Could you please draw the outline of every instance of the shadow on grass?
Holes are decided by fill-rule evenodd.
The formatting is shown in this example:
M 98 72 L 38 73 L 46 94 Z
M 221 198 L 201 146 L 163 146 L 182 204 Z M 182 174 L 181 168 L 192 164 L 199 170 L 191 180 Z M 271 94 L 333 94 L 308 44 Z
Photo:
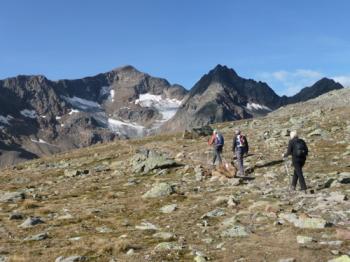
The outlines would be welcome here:
M 247 169 L 245 172 L 247 173 L 245 174 L 250 174 L 254 172 L 257 169 L 261 168 L 268 167 L 281 164 L 285 161 L 283 160 L 275 160 L 262 164 L 258 164 L 252 167 Z

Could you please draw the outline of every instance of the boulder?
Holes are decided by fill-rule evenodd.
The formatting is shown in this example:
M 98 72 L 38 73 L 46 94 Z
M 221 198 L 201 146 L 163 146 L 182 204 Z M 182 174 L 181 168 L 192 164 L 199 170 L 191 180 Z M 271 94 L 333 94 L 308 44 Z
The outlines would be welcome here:
M 238 237 L 247 237 L 249 234 L 246 229 L 246 228 L 240 225 L 235 225 L 231 227 L 222 231 L 221 234 L 222 237 L 231 237 L 229 238 Z
M 161 243 L 160 243 L 156 246 L 154 250 L 157 251 L 169 251 L 173 250 L 178 251 L 182 249 L 182 246 L 175 242 L 163 242 Z
M 147 222 L 142 222 L 141 224 L 135 227 L 136 229 L 146 231 L 155 231 L 159 230 L 158 227 L 151 223 Z
M 169 204 L 171 205 L 167 205 L 163 207 L 160 209 L 162 213 L 167 213 L 165 214 L 170 213 L 171 213 L 177 209 L 177 204 Z
M 305 245 L 313 242 L 314 241 L 312 237 L 307 236 L 303 236 L 299 235 L 298 234 L 297 239 L 298 244 Z
M 302 217 L 304 218 L 299 218 L 298 220 L 294 222 L 294 225 L 299 228 L 316 229 L 322 229 L 328 226 L 329 224 L 327 221 L 321 218 L 311 218 L 305 217 L 307 218 Z
M 48 235 L 45 231 L 45 233 L 41 233 L 33 236 L 28 237 L 23 240 L 27 241 L 39 241 L 44 240 L 48 238 Z
M 278 262 L 296 262 L 296 259 L 294 258 L 281 258 L 283 259 L 279 259 Z
M 17 202 L 22 200 L 25 199 L 25 195 L 24 192 L 20 192 L 20 191 L 18 192 L 0 192 L 0 202 Z
M 154 151 L 146 150 L 139 150 L 139 153 L 136 154 L 131 161 L 132 169 L 133 172 L 137 174 L 145 174 L 149 173 L 154 170 L 159 169 L 165 169 L 173 167 L 180 166 L 176 161 L 167 157 L 163 154 Z
M 328 262 L 350 262 L 350 257 L 347 255 L 343 255 L 339 257 L 331 260 L 328 260 Z
M 27 218 L 20 226 L 19 224 L 19 227 L 24 228 L 30 228 L 36 226 L 36 225 L 44 223 L 44 221 L 39 217 L 31 217 Z
M 339 176 L 338 181 L 342 184 L 350 184 L 350 172 L 342 172 L 344 173 L 340 173 Z
M 198 255 L 196 257 L 195 255 L 194 261 L 197 262 L 206 262 L 207 261 L 205 257 Z
M 213 130 L 210 126 L 206 125 L 208 126 L 196 127 L 198 128 L 193 128 L 190 130 L 185 130 L 183 134 L 183 138 L 186 139 L 195 139 L 201 137 L 209 136 L 212 135 L 213 131 Z
M 65 177 L 69 177 L 70 178 L 79 176 L 83 175 L 87 175 L 89 174 L 89 170 L 75 170 L 68 169 L 64 170 L 64 175 Z
M 215 217 L 219 217 L 225 215 L 225 213 L 223 209 L 217 209 L 213 210 L 207 213 L 202 216 L 201 215 L 201 219 L 211 218 Z
M 56 258 L 55 262 L 82 262 L 87 260 L 87 258 L 83 256 L 75 256 L 65 257 L 61 256 L 57 258 Z
M 311 137 L 319 137 L 323 138 L 327 136 L 328 136 L 328 132 L 322 129 L 317 129 L 311 132 L 306 136 Z
M 174 193 L 175 193 L 174 187 L 171 185 L 165 182 L 163 182 L 158 184 L 152 185 L 154 186 L 141 197 L 146 198 L 152 198 L 163 197 L 168 196 Z
M 165 241 L 170 241 L 175 239 L 176 238 L 175 234 L 168 232 L 159 232 L 152 235 L 153 238 L 161 239 Z
M 11 215 L 10 213 L 9 220 L 22 220 L 24 218 L 22 214 L 18 213 L 12 213 Z
M 294 224 L 294 226 L 299 228 L 316 229 L 322 229 L 326 227 L 332 225 L 329 223 L 325 220 L 321 218 L 301 217 L 298 218 L 296 214 L 292 213 L 286 214 L 288 213 L 283 213 L 279 215 L 279 217 L 293 224 Z

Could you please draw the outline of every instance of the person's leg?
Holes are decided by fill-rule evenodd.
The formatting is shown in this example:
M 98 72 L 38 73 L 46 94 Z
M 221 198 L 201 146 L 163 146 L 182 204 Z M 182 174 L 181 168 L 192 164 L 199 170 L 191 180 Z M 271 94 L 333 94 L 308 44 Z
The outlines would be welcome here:
M 295 190 L 296 189 L 297 179 L 298 181 L 298 176 L 297 174 L 295 164 L 294 167 L 294 172 L 291 185 L 291 190 Z
M 243 156 L 240 150 L 237 150 L 236 153 L 237 161 L 239 170 L 239 174 L 242 175 L 244 175 L 243 158 Z
M 212 165 L 213 164 L 214 166 L 217 158 L 217 150 L 214 146 L 214 153 Z
M 305 191 L 307 187 L 306 186 L 305 180 L 303 175 L 302 168 L 304 164 L 304 161 L 300 161 L 302 162 L 297 162 L 295 168 L 299 181 L 299 182 L 301 189 L 301 190 Z
M 222 151 L 222 147 L 219 147 L 217 150 L 217 157 L 220 165 L 222 165 L 222 156 L 221 158 Z

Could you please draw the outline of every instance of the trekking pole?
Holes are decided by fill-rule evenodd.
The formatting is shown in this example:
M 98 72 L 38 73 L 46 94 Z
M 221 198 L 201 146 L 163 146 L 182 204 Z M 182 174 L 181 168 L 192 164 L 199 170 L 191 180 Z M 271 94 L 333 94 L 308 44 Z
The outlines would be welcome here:
M 286 156 L 284 159 L 284 164 L 287 174 L 288 177 L 290 177 L 289 182 L 290 182 L 290 185 L 292 185 L 292 178 L 293 180 L 292 176 L 290 176 L 288 166 L 288 162 L 287 164 L 288 159 Z
M 289 173 L 288 165 L 287 164 L 287 160 L 289 159 L 285 158 L 284 159 L 284 165 L 288 176 L 290 176 Z

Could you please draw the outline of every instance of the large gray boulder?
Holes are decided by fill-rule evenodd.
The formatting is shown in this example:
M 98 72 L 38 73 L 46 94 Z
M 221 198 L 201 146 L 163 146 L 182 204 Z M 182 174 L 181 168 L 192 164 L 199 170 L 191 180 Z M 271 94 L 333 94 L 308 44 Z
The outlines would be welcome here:
M 175 193 L 174 187 L 168 183 L 162 182 L 163 183 L 156 184 L 148 191 L 141 197 L 146 198 L 152 198 L 163 197 L 168 196 L 174 193 Z
M 36 225 L 44 223 L 44 221 L 39 217 L 31 217 L 27 218 L 21 225 L 18 226 L 21 228 L 30 228 L 36 226 Z
M 17 202 L 22 200 L 25 199 L 25 194 L 22 192 L 0 192 L 0 202 Z
M 137 174 L 146 174 L 156 169 L 165 169 L 178 166 L 180 165 L 174 160 L 168 157 L 161 153 L 155 152 L 157 151 L 144 150 L 140 150 L 133 158 L 131 162 L 132 167 L 132 171 Z
M 221 236 L 224 237 L 234 238 L 235 237 L 246 237 L 250 234 L 249 233 L 246 229 L 246 228 L 240 225 L 235 225 L 231 227 L 222 231 Z

